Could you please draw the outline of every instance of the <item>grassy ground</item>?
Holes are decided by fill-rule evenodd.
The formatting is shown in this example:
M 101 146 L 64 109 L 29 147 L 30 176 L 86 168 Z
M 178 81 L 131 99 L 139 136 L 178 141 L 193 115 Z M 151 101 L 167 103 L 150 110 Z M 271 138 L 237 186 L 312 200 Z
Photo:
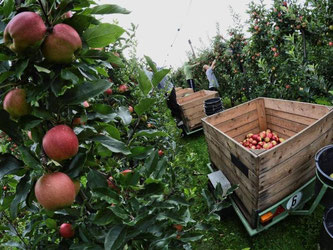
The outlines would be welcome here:
M 316 249 L 321 227 L 324 208 L 320 205 L 311 216 L 289 216 L 284 220 L 278 223 L 268 230 L 261 233 L 253 237 L 249 237 L 238 216 L 233 212 L 214 225 L 218 231 L 210 232 L 205 232 L 204 237 L 201 241 L 194 244 L 194 249 L 258 249 L 291 249 L 295 250 L 300 249 Z M 191 209 L 196 219 L 200 219 L 207 213 L 204 199 L 200 195 L 202 188 L 207 187 L 207 175 L 209 171 L 207 164 L 209 160 L 206 143 L 203 133 L 199 133 L 188 136 L 180 140 L 181 147 L 177 159 L 178 166 L 183 166 L 182 173 L 179 177 L 184 186 L 184 190 L 195 192 L 195 206 Z

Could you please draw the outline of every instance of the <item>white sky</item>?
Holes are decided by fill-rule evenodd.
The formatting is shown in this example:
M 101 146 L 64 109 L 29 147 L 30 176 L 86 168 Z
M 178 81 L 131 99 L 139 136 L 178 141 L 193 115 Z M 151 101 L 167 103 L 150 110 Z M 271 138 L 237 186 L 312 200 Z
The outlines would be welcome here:
M 137 54 L 140 58 L 144 55 L 150 56 L 159 66 L 164 66 L 176 68 L 182 65 L 187 59 L 186 51 L 190 51 L 190 47 L 188 41 L 190 38 L 195 51 L 199 48 L 203 47 L 202 41 L 208 47 L 210 39 L 216 34 L 216 23 L 220 24 L 220 31 L 223 36 L 227 37 L 227 29 L 233 26 L 233 22 L 230 9 L 230 5 L 234 12 L 240 15 L 246 31 L 245 22 L 249 17 L 246 11 L 251 0 L 116 0 L 112 1 L 108 0 L 100 0 L 99 4 L 116 4 L 131 11 L 129 15 L 123 15 L 117 14 L 104 16 L 103 22 L 111 22 L 115 18 L 119 21 L 119 25 L 124 28 L 129 28 L 131 23 L 139 25 L 136 36 L 138 43 Z M 273 0 L 263 0 L 267 7 L 271 7 Z M 260 0 L 254 0 L 257 4 Z M 177 31 L 179 27 L 181 31 Z M 174 42 L 173 47 L 170 46 Z

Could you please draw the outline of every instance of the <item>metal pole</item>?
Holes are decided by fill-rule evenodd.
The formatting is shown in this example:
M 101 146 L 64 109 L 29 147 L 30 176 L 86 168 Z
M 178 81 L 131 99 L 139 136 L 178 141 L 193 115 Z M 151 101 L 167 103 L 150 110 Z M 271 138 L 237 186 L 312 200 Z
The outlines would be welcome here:
M 196 56 L 194 50 L 192 46 L 191 40 L 189 38 L 188 42 L 191 48 L 193 55 L 194 58 L 196 58 Z

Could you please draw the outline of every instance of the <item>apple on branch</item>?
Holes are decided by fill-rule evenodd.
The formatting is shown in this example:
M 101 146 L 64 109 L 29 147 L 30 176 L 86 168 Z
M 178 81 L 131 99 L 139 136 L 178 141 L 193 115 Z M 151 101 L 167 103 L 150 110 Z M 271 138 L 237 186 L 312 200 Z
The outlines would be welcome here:
M 3 37 L 4 43 L 9 49 L 18 54 L 27 54 L 38 49 L 43 41 L 44 37 L 45 37 L 47 28 L 42 19 L 39 15 L 33 12 L 21 12 L 15 16 L 7 25 L 4 31 Z
M 56 172 L 54 173 L 46 174 L 39 178 L 36 183 L 34 190 L 35 190 L 35 195 L 37 200 L 45 209 L 50 210 L 55 210 L 63 208 L 70 205 L 74 202 L 75 198 L 75 186 L 72 180 L 65 174 L 61 172 Z
M 54 26 L 51 33 L 47 36 L 42 46 L 42 52 L 45 58 L 49 62 L 59 64 L 69 64 L 75 60 L 75 55 L 82 47 L 82 42 L 80 37 L 76 30 L 69 25 L 60 23 Z
M 3 103 L 3 108 L 9 113 L 11 117 L 15 119 L 22 116 L 27 115 L 29 114 L 31 109 L 29 104 L 27 102 L 26 97 L 26 93 L 24 89 L 15 89 L 10 91 L 9 91 L 5 97 Z

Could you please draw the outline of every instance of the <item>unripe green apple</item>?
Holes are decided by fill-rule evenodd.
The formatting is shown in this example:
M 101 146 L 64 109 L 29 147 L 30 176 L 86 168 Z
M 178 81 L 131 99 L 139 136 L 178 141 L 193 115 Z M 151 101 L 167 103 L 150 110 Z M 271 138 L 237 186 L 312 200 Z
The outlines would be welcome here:
M 37 14 L 33 12 L 21 12 L 14 17 L 7 25 L 4 31 L 3 40 L 4 38 L 4 43 L 9 49 L 18 54 L 22 54 L 31 53 L 32 50 L 36 50 L 42 43 L 46 33 L 46 27 L 44 23 L 42 18 Z
M 14 89 L 7 93 L 7 94 L 4 99 L 3 104 L 3 108 L 9 113 L 12 118 L 18 118 L 18 117 L 26 115 L 30 113 L 30 106 L 27 102 L 26 97 L 26 93 L 24 89 Z
M 56 161 L 60 161 L 68 159 L 72 157 L 77 154 L 79 145 L 77 137 L 71 128 L 65 125 L 58 125 L 49 130 L 45 135 L 42 142 L 43 148 L 48 157 Z
M 42 46 L 42 52 L 47 61 L 58 64 L 68 64 L 75 60 L 75 53 L 82 48 L 82 42 L 80 37 L 76 30 L 69 25 L 60 23 L 54 26 L 51 34 L 47 36 Z
M 74 202 L 75 198 L 75 187 L 73 182 L 66 174 L 59 172 L 54 173 L 46 174 L 39 178 L 36 184 L 34 189 L 37 200 L 45 209 L 50 210 L 55 210 L 60 209 L 64 207 L 69 206 Z

